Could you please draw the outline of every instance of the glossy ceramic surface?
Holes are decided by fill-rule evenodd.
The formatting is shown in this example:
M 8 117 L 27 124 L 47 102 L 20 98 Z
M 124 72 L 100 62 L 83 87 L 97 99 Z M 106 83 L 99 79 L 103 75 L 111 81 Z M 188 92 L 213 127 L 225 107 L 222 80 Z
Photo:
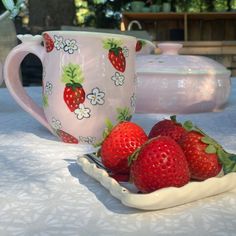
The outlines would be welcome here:
M 124 205 L 135 208 L 145 210 L 156 210 L 173 207 L 195 201 L 201 199 L 219 194 L 234 189 L 236 186 L 235 178 L 236 180 L 236 173 L 230 173 L 226 175 L 220 177 L 216 177 L 210 178 L 204 181 L 196 182 L 190 182 L 182 187 L 171 187 L 160 189 L 150 193 L 144 194 L 140 194 L 133 184 L 129 183 L 118 183 L 115 179 L 111 178 L 105 170 L 98 168 L 95 164 L 91 162 L 84 156 L 80 156 L 77 160 L 78 165 L 82 167 L 83 171 L 96 180 L 109 191 L 111 195 L 120 200 Z
M 0 63 L 0 86 L 3 82 L 3 66 L 1 62 Z
M 145 55 L 154 54 L 156 47 L 156 45 L 152 42 L 148 40 L 142 39 L 137 39 L 136 50 L 136 55 Z
M 118 35 L 86 32 L 51 31 L 43 33 L 43 35 L 34 37 L 30 35 L 18 36 L 22 43 L 11 52 L 6 61 L 5 71 L 6 83 L 12 95 L 20 105 L 53 133 L 65 142 L 84 144 L 92 144 L 102 139 L 102 133 L 105 127 L 105 120 L 109 119 L 115 124 L 118 115 L 134 114 L 135 71 L 134 64 L 136 39 L 134 37 Z M 23 89 L 15 79 L 16 69 L 24 56 L 30 52 L 35 54 L 41 59 L 43 66 L 43 110 L 33 103 L 23 90 Z M 40 45 L 43 37 L 44 47 Z
M 162 55 L 143 55 L 137 56 L 136 62 L 137 74 L 137 87 L 136 112 L 141 113 L 189 113 L 215 111 L 222 109 L 226 104 L 231 91 L 230 73 L 224 66 L 213 60 L 207 57 L 191 56 L 178 55 L 178 50 L 183 46 L 180 44 L 164 43 L 157 46 L 162 50 Z

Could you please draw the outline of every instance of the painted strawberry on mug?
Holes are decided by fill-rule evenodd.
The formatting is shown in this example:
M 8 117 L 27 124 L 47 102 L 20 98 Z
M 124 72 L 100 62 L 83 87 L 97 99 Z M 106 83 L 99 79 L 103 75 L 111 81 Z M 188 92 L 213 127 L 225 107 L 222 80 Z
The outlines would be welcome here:
M 44 33 L 43 35 L 44 41 L 46 47 L 46 51 L 49 52 L 51 52 L 54 48 L 54 41 L 53 40 L 48 33 Z
M 62 130 L 62 125 L 60 121 L 61 120 L 59 120 L 54 117 L 52 117 L 51 124 L 52 127 L 54 132 L 59 138 L 62 142 L 74 144 L 78 144 L 79 143 L 78 139 L 73 136 L 70 134 Z
M 73 136 L 70 134 L 62 130 L 58 129 L 56 132 L 56 133 L 61 140 L 62 141 L 66 143 L 77 144 L 78 144 L 78 139 Z
M 141 51 L 143 47 L 146 43 L 144 40 L 137 40 L 136 46 L 135 50 L 136 48 L 136 52 L 137 52 Z
M 84 79 L 80 66 L 76 64 L 69 63 L 69 64 L 63 67 L 63 69 L 62 82 L 66 84 L 65 85 L 63 97 L 66 104 L 72 113 L 73 112 L 78 108 L 80 104 L 84 103 L 86 95 L 82 85 Z
M 104 42 L 103 43 L 103 47 L 108 50 L 109 50 L 108 57 L 111 63 L 115 69 L 121 72 L 124 72 L 126 67 L 126 59 L 123 52 L 123 48 L 121 47 L 122 43 L 122 41 L 121 40 L 117 40 L 113 38 L 102 41 Z

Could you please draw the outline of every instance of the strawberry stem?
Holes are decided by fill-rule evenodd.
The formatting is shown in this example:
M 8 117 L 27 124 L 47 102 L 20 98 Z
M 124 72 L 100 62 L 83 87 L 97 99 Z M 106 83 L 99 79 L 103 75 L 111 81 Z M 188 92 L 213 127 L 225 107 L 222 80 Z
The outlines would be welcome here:
M 176 124 L 177 122 L 176 115 L 171 115 L 173 116 L 170 116 L 171 121 L 175 122 Z

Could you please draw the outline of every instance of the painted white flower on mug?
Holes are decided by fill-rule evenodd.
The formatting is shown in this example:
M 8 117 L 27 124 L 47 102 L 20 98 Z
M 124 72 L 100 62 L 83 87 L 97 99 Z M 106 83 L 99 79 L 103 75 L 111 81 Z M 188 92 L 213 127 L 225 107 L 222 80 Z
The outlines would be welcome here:
M 95 142 L 96 138 L 94 137 L 90 137 L 92 136 L 86 137 L 80 136 L 79 139 L 79 141 L 84 143 L 93 144 Z
M 52 90 L 53 86 L 52 83 L 48 82 L 46 82 L 45 91 L 45 92 L 47 95 L 51 95 L 52 94 Z
M 113 83 L 117 86 L 122 86 L 124 83 L 125 77 L 121 74 L 118 72 L 116 72 L 115 75 L 114 75 L 110 78 L 115 82 Z
M 98 89 L 100 88 L 95 87 L 97 88 L 93 88 L 91 93 L 88 94 L 87 97 L 90 101 L 91 104 L 94 105 L 103 105 L 105 101 L 104 99 L 105 95 L 106 94 Z
M 79 107 L 74 111 L 75 115 L 76 113 L 77 119 L 82 120 L 84 118 L 89 118 L 90 116 L 91 109 L 90 111 L 90 109 L 85 107 L 84 104 L 79 104 Z
M 63 37 L 62 36 L 58 36 L 54 35 L 54 45 L 57 50 L 63 49 L 64 47 Z
M 62 128 L 61 122 L 54 117 L 52 119 L 52 127 L 57 130 Z
M 124 57 L 128 57 L 129 55 L 129 50 L 125 45 L 122 50 Z
M 68 54 L 73 54 L 75 50 L 78 50 L 78 47 L 75 40 L 71 39 L 73 40 L 66 39 L 68 40 L 65 40 L 64 51 L 70 53 Z
M 131 103 L 131 106 L 134 107 L 135 107 L 136 102 L 136 98 L 135 94 L 133 94 L 130 99 Z

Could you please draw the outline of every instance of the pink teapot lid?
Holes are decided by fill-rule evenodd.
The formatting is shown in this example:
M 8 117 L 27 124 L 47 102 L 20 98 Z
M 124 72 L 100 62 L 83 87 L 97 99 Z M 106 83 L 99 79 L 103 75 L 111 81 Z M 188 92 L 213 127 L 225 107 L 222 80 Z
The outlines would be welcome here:
M 177 74 L 181 75 L 186 74 L 217 74 L 223 74 L 230 75 L 230 71 L 226 69 L 223 65 L 217 62 L 210 58 L 202 56 L 180 55 L 179 56 L 178 52 L 182 47 L 184 45 L 177 43 L 160 43 L 157 47 L 161 50 L 162 54 L 158 55 L 140 55 L 136 57 L 136 73 L 146 73 Z

